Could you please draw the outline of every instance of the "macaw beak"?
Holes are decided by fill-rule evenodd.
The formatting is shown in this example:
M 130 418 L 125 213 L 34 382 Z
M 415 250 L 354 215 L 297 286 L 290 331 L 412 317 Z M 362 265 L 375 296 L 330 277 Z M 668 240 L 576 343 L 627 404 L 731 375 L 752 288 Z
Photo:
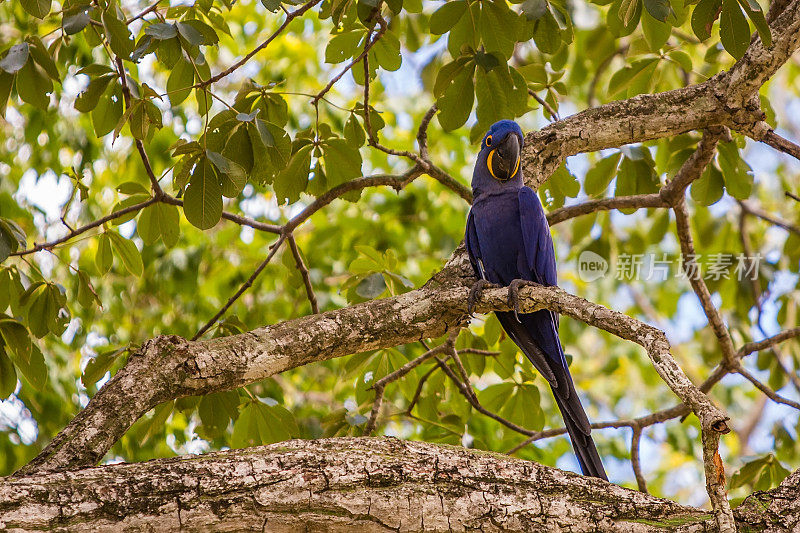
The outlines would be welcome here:
M 513 177 L 518 171 L 520 160 L 520 143 L 517 135 L 513 133 L 509 133 L 503 140 L 489 155 L 488 165 L 491 173 L 495 178 L 501 181 L 507 181 Z

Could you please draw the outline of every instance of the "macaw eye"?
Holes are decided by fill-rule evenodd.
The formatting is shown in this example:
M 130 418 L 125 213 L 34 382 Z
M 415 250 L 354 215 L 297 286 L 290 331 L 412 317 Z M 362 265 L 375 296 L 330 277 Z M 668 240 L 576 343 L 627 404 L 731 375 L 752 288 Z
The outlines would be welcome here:
M 492 142 L 492 136 L 490 135 L 488 135 L 485 142 L 486 142 L 486 146 L 491 146 Z

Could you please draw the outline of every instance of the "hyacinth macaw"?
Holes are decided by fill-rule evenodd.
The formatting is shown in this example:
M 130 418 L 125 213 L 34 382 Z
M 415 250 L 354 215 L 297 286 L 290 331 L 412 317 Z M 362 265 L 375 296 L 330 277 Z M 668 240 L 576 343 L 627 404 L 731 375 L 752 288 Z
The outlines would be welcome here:
M 557 282 L 556 261 L 548 223 L 537 193 L 524 185 L 520 163 L 523 134 L 518 124 L 507 119 L 493 124 L 483 139 L 474 170 L 472 184 L 474 200 L 468 216 L 465 241 L 470 260 L 478 281 L 470 292 L 469 305 L 470 314 L 483 288 L 490 285 L 509 286 L 509 305 L 518 310 L 517 293 L 519 287 L 527 283 L 555 286 Z M 558 335 L 558 315 L 548 309 L 531 313 L 495 312 L 505 331 L 549 383 L 563 418 L 582 471 L 585 475 L 608 479 L 590 433 L 590 423 L 577 395 Z

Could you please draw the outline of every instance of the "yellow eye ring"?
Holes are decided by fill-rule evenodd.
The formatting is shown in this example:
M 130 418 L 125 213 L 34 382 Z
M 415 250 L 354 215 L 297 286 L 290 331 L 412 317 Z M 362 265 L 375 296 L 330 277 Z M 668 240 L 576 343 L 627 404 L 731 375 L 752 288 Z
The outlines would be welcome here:
M 486 142 L 486 146 L 491 146 L 492 142 L 492 135 L 488 135 L 485 142 Z

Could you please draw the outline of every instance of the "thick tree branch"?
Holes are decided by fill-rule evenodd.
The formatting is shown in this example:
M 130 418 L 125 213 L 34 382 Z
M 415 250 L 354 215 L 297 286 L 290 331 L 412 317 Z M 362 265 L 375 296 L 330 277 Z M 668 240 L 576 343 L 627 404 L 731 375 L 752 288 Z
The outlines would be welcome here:
M 230 389 L 260 380 L 292 368 L 361 351 L 405 344 L 425 338 L 436 338 L 461 324 L 466 314 L 467 287 L 459 280 L 451 277 L 447 285 L 428 286 L 401 295 L 284 322 L 239 335 L 191 343 L 178 337 L 159 337 L 147 343 L 101 390 L 89 404 L 53 441 L 40 455 L 22 469 L 25 473 L 95 465 L 135 420 L 160 403 L 169 399 Z M 668 342 L 664 333 L 635 319 L 572 295 L 556 287 L 526 287 L 521 290 L 523 313 L 547 308 L 599 328 L 643 346 L 660 376 L 683 402 L 697 415 L 704 431 L 727 432 L 726 416 L 688 380 L 670 355 Z M 476 311 L 508 310 L 506 289 L 494 289 L 485 293 Z
M 707 510 L 688 507 L 609 483 L 525 461 L 483 451 L 387 438 L 342 438 L 311 441 L 294 440 L 267 446 L 152 461 L 6 479 L 0 483 L 0 521 L 9 530 L 117 531 L 122 530 L 153 531 L 263 530 L 283 532 L 323 530 L 333 532 L 372 531 L 468 531 L 676 532 L 719 531 Z M 773 491 L 756 493 L 735 511 L 741 530 L 790 532 L 800 524 L 798 501 L 800 473 L 795 472 Z
M 793 0 L 787 4 L 771 22 L 772 47 L 766 50 L 756 35 L 744 57 L 736 62 L 730 71 L 719 74 L 703 83 L 657 94 L 646 94 L 588 109 L 549 125 L 541 130 L 527 133 L 523 153 L 524 172 L 528 183 L 536 190 L 568 156 L 675 135 L 712 126 L 726 125 L 738 130 L 763 122 L 763 114 L 754 98 L 758 90 L 800 46 L 800 0 Z
M 283 531 L 315 530 L 338 531 L 459 531 L 480 529 L 484 531 L 655 531 L 676 521 L 684 524 L 682 531 L 713 530 L 707 511 L 684 506 L 598 480 L 495 454 L 389 438 L 341 438 L 312 441 L 290 441 L 269 446 L 212 453 L 201 458 L 190 456 L 10 479 L 0 482 L 0 512 L 4 526 L 13 530 L 67 529 L 73 531 L 120 530 L 256 530 Z

